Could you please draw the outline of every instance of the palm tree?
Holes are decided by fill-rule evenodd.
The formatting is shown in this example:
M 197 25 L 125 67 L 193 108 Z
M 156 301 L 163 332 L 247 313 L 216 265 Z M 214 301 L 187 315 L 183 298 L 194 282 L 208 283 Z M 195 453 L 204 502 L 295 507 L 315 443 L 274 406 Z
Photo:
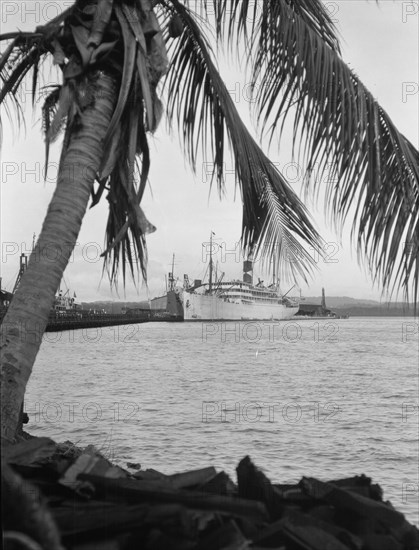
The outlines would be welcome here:
M 73 6 L 33 33 L 15 32 L 0 37 L 8 43 L 0 62 L 3 85 L 0 104 L 10 97 L 19 110 L 18 88 L 31 69 L 35 94 L 42 64 L 48 56 L 60 69 L 62 84 L 49 88 L 42 107 L 47 159 L 49 146 L 63 129 L 64 136 L 56 189 L 24 277 L 3 322 L 1 355 L 2 403 L 2 441 L 14 441 L 25 390 L 61 277 L 74 247 L 90 197 L 95 206 L 106 192 L 109 208 L 106 237 L 105 265 L 112 281 L 116 283 L 121 261 L 123 278 L 128 264 L 133 275 L 138 260 L 145 278 L 146 254 L 145 235 L 154 230 L 140 207 L 150 165 L 147 133 L 155 130 L 164 112 L 157 86 L 164 75 L 162 93 L 167 92 L 166 113 L 169 123 L 177 123 L 191 167 L 195 168 L 199 148 L 210 150 L 214 161 L 213 180 L 223 189 L 223 159 L 228 145 L 232 151 L 243 207 L 242 244 L 244 251 L 275 257 L 283 277 L 307 277 L 315 266 L 307 248 L 321 249 L 322 241 L 310 219 L 307 210 L 251 136 L 239 116 L 218 71 L 209 37 L 244 51 L 253 82 L 260 87 L 255 109 L 263 132 L 268 129 L 272 140 L 280 137 L 286 118 L 294 116 L 294 144 L 299 142 L 309 173 L 315 164 L 325 170 L 333 163 L 335 175 L 326 188 L 326 200 L 337 222 L 343 222 L 351 210 L 358 249 L 383 289 L 403 290 L 407 298 L 417 299 L 419 275 L 418 178 L 419 155 L 352 71 L 343 63 L 334 26 L 320 0 L 267 0 L 262 3 L 245 0 L 105 0 L 76 0 Z M 307 190 L 319 185 L 307 178 Z

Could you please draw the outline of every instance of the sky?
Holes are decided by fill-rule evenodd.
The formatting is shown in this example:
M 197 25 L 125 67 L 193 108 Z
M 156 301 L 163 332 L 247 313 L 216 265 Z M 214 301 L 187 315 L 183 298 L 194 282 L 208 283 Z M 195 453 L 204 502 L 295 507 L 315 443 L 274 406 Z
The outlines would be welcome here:
M 233 253 L 225 255 L 223 251 L 234 251 L 240 238 L 241 226 L 241 208 L 240 195 L 235 197 L 234 175 L 226 173 L 226 194 L 221 201 L 215 189 L 210 193 L 208 166 L 203 162 L 199 163 L 195 176 L 187 164 L 176 133 L 169 135 L 164 120 L 150 142 L 151 160 L 150 182 L 142 203 L 146 216 L 158 229 L 148 237 L 148 289 L 140 281 L 136 286 L 129 281 L 117 291 L 111 289 L 107 277 L 102 275 L 102 253 L 107 215 L 107 204 L 105 200 L 86 214 L 76 248 L 65 273 L 62 288 L 75 292 L 79 301 L 112 300 L 140 300 L 162 294 L 165 287 L 165 274 L 171 270 L 172 257 L 175 253 L 175 275 L 182 279 L 185 272 L 191 279 L 202 278 L 208 264 L 207 245 L 211 231 L 215 232 L 215 260 L 226 278 L 242 276 L 240 255 Z M 334 19 L 340 34 L 343 57 L 390 116 L 399 130 L 418 147 L 418 99 L 419 5 L 417 1 L 383 0 L 377 3 L 365 0 L 337 0 L 324 3 Z M 3 141 L 1 153 L 1 264 L 2 286 L 11 291 L 18 271 L 20 252 L 30 252 L 33 234 L 39 234 L 49 201 L 53 193 L 59 156 L 59 144 L 54 146 L 50 159 L 50 168 L 46 182 L 43 177 L 44 145 L 41 131 L 39 106 L 32 115 L 29 85 L 23 97 L 27 106 L 26 129 L 12 127 L 3 112 Z M 327 243 L 327 262 L 313 255 L 319 269 L 308 285 L 298 281 L 303 296 L 319 296 L 324 286 L 328 296 L 348 296 L 365 299 L 385 299 L 379 287 L 372 284 L 372 278 L 365 267 L 358 265 L 356 250 L 350 241 L 350 224 L 344 227 L 341 236 L 335 233 L 324 215 L 323 204 L 314 205 L 310 203 L 309 207 L 317 228 Z M 56 15 L 61 6 L 71 2 L 6 1 L 1 4 L 2 33 L 17 29 L 30 30 Z M 255 137 L 257 132 L 249 114 L 248 78 L 233 61 L 229 62 L 220 54 L 218 59 L 220 70 L 240 113 Z M 266 140 L 262 140 L 263 149 L 284 174 L 295 191 L 301 196 L 301 172 L 293 166 L 289 139 L 284 135 L 279 148 L 277 142 L 268 150 Z M 266 275 L 255 268 L 255 275 L 266 280 Z M 226 161 L 226 170 L 233 170 L 233 166 Z

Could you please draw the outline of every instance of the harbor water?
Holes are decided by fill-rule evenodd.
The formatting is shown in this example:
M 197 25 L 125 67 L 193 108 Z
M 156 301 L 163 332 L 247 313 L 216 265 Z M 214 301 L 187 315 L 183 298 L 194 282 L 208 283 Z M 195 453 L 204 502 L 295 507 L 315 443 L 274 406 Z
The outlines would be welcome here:
M 144 469 L 153 468 L 168 474 L 212 465 L 227 472 L 235 481 L 235 466 L 247 453 L 274 483 L 295 483 L 304 475 L 327 480 L 365 473 L 382 486 L 385 497 L 413 523 L 419 525 L 418 431 L 419 375 L 418 322 L 414 318 L 383 318 L 319 319 L 290 320 L 281 322 L 153 323 L 46 334 L 27 389 L 25 408 L 30 420 L 26 430 L 35 435 L 46 435 L 57 441 L 69 440 L 80 446 L 95 445 L 108 457 L 123 466 L 128 462 L 139 462 Z

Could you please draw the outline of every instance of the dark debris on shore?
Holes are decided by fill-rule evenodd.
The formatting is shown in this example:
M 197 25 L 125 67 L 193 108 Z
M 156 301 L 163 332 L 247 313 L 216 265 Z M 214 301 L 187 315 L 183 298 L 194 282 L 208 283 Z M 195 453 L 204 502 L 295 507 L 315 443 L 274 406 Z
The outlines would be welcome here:
M 212 467 L 167 476 L 152 469 L 142 470 L 140 464 L 128 464 L 126 470 L 112 464 L 92 446 L 82 450 L 70 443 L 58 444 L 47 438 L 32 438 L 2 450 L 2 491 L 3 547 L 9 550 L 59 550 L 63 549 L 86 550 L 100 549 L 109 550 L 260 550 L 269 548 L 279 550 L 419 550 L 419 530 L 412 525 L 388 502 L 384 502 L 381 488 L 364 475 L 325 482 L 304 476 L 296 485 L 273 484 L 246 456 L 237 466 L 237 484 L 223 472 L 218 472 Z

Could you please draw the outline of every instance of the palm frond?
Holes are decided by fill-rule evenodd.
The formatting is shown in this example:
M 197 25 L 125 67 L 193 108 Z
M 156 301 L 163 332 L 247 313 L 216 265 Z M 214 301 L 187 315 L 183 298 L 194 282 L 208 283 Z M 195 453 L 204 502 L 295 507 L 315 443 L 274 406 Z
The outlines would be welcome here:
M 272 259 L 275 264 L 275 272 L 279 275 L 279 279 L 284 282 L 294 282 L 299 278 L 305 278 L 304 270 L 302 268 L 303 265 L 311 265 L 313 258 L 305 248 L 301 246 L 301 242 L 296 237 L 288 228 L 287 220 L 280 203 L 278 195 L 272 186 L 268 178 L 265 178 L 265 186 L 262 197 L 262 202 L 266 208 L 267 214 L 261 232 L 260 244 L 255 247 L 254 254 L 261 257 L 262 264 L 267 263 L 268 273 L 270 266 L 268 259 Z M 281 239 L 277 239 L 278 227 L 280 227 Z
M 200 11 L 207 21 L 214 21 L 218 38 L 226 41 L 230 47 L 237 46 L 237 52 L 241 51 L 244 47 L 250 63 L 259 57 L 259 52 L 264 50 L 263 34 L 275 32 L 277 0 L 203 0 L 197 8 L 196 0 L 185 0 L 185 4 L 193 11 Z M 330 14 L 320 0 L 281 0 L 289 6 L 290 10 L 300 17 L 323 42 L 333 49 L 339 52 L 340 47 L 336 29 Z M 290 25 L 294 21 L 291 14 Z
M 4 33 L 0 35 L 0 42 L 10 41 L 6 49 L 0 57 L 0 78 L 3 83 L 2 89 L 0 92 L 0 105 L 8 95 L 15 101 L 15 107 L 20 108 L 19 102 L 15 97 L 16 92 L 29 70 L 33 68 L 32 93 L 33 102 L 36 93 L 38 81 L 38 69 L 40 61 L 54 50 L 53 43 L 55 37 L 59 31 L 62 24 L 73 11 L 73 5 L 63 11 L 44 26 L 38 26 L 35 32 L 25 32 L 19 31 L 8 33 Z
M 37 44 L 30 44 L 15 39 L 9 46 L 4 53 L 0 61 L 1 71 L 0 76 L 3 85 L 0 91 L 0 105 L 7 96 L 12 98 L 18 105 L 19 103 L 16 97 L 16 93 L 27 74 L 32 69 L 36 70 L 42 54 L 43 56 L 47 52 L 41 52 Z
M 336 224 L 342 225 L 350 213 L 354 212 L 352 236 L 356 237 L 359 255 L 368 265 L 385 291 L 393 292 L 402 289 L 407 300 L 411 289 L 416 300 L 419 278 L 419 153 L 413 146 L 396 128 L 390 118 L 354 73 L 349 69 L 335 50 L 331 48 L 295 9 L 285 0 L 279 0 L 271 13 L 271 32 L 263 33 L 255 64 L 255 77 L 260 76 L 258 102 L 258 111 L 262 121 L 262 130 L 270 126 L 271 139 L 283 130 L 286 118 L 290 115 L 294 118 L 294 144 L 303 138 L 302 147 L 298 149 L 307 165 L 307 174 L 317 173 L 319 178 L 306 178 L 306 189 L 317 191 L 327 169 L 329 176 L 325 191 L 326 204 Z M 401 241 L 408 243 L 413 255 L 407 258 L 404 252 L 399 253 Z
M 111 143 L 115 136 L 123 113 L 127 105 L 127 99 L 130 91 L 133 78 L 137 52 L 137 45 L 135 41 L 131 39 L 127 21 L 126 21 L 121 8 L 116 7 L 115 12 L 121 26 L 123 37 L 124 49 L 122 79 L 119 88 L 119 94 L 117 103 L 104 142 L 104 150 L 107 151 L 111 148 Z M 103 162 L 107 161 L 107 156 L 104 156 Z
M 38 68 L 41 60 L 48 55 L 62 69 L 63 83 L 45 97 L 42 114 L 46 146 L 46 160 L 48 165 L 49 147 L 65 127 L 64 153 L 72 130 L 80 123 L 84 108 L 95 100 L 93 91 L 87 85 L 87 75 L 93 71 L 104 70 L 113 76 L 119 90 L 114 112 L 104 141 L 103 158 L 97 177 L 99 188 L 93 195 L 92 207 L 98 202 L 107 188 L 110 208 L 106 234 L 106 246 L 104 268 L 110 273 L 111 283 L 116 283 L 121 262 L 124 281 L 127 268 L 134 277 L 135 268 L 139 266 L 145 280 L 146 274 L 145 235 L 155 229 L 147 220 L 140 206 L 150 167 L 150 158 L 146 130 L 154 130 L 161 115 L 161 106 L 156 91 L 158 81 L 167 64 L 163 42 L 157 20 L 152 10 L 146 11 L 147 2 L 124 3 L 105 0 L 90 3 L 83 0 L 76 0 L 71 8 L 44 26 L 37 28 L 36 33 L 16 33 L 0 36 L 0 40 L 12 40 L 0 61 L 1 74 L 5 85 L 0 96 L 0 103 L 9 95 L 19 104 L 15 94 L 28 72 L 33 68 L 33 99 L 38 81 Z
M 51 141 L 50 139 L 52 123 L 55 117 L 58 103 L 60 95 L 60 86 L 56 86 L 47 96 L 44 101 L 42 108 L 42 126 L 43 132 L 45 136 L 45 179 L 46 177 L 48 168 L 49 160 L 49 153 Z
M 146 129 L 152 130 L 156 127 L 159 116 L 160 105 L 156 91 L 157 84 L 167 65 L 166 50 L 161 48 L 162 42 L 160 28 L 153 12 L 143 13 L 139 5 L 128 6 L 115 4 L 114 9 L 115 16 L 120 26 L 124 52 L 117 104 L 105 139 L 103 160 L 98 176 L 100 188 L 93 198 L 93 204 L 97 203 L 105 187 L 109 188 L 108 199 L 110 206 L 106 235 L 106 249 L 103 255 L 105 259 L 104 267 L 108 272 L 112 284 L 117 284 L 119 268 L 122 264 L 123 281 L 128 266 L 134 279 L 134 269 L 139 263 L 143 278 L 146 282 L 146 258 L 145 235 L 154 231 L 155 227 L 147 220 L 140 205 L 150 168 L 150 158 Z
M 217 180 L 219 191 L 223 190 L 225 149 L 228 142 L 233 152 L 237 181 L 240 187 L 243 208 L 242 246 L 249 253 L 256 249 L 267 252 L 271 247 L 282 243 L 284 251 L 288 236 L 292 232 L 308 247 L 319 249 L 321 240 L 311 222 L 304 206 L 251 136 L 240 117 L 221 77 L 212 60 L 210 47 L 192 13 L 177 0 L 168 1 L 163 0 L 161 4 L 169 14 L 176 14 L 182 21 L 185 32 L 174 42 L 167 36 L 171 58 L 171 65 L 164 85 L 170 90 L 167 102 L 168 121 L 177 120 L 191 165 L 196 170 L 199 143 L 205 152 L 208 139 L 214 161 L 213 178 Z M 297 269 L 301 275 L 310 273 L 314 266 L 312 258 L 305 252 L 296 237 L 292 244 L 300 252 L 294 256 L 293 270 Z M 266 193 L 267 187 L 270 192 L 268 201 Z M 293 275 L 290 268 L 287 275 Z
M 141 167 L 135 167 L 138 144 L 138 128 L 145 114 L 141 110 L 132 112 L 126 111 L 121 121 L 121 135 L 118 141 L 118 152 L 116 164 L 107 181 L 109 188 L 108 200 L 109 204 L 109 213 L 106 231 L 106 248 L 103 255 L 105 259 L 104 268 L 108 272 L 111 283 L 117 286 L 119 269 L 122 265 L 122 277 L 125 284 L 126 270 L 128 266 L 135 282 L 135 268 L 140 267 L 145 282 L 147 278 L 146 270 L 147 256 L 145 236 L 156 229 L 147 219 L 140 206 L 141 196 L 143 190 L 141 180 L 147 177 L 149 166 L 148 155 L 148 144 L 142 144 L 147 150 L 142 151 L 144 160 Z M 136 177 L 141 182 L 136 182 Z M 134 92 L 138 96 L 138 92 Z
M 330 172 L 325 192 L 325 204 L 336 226 L 341 226 L 353 211 L 352 237 L 356 241 L 360 260 L 366 262 L 383 291 L 397 292 L 401 288 L 406 298 L 417 300 L 419 283 L 418 166 L 418 152 L 408 140 L 398 132 L 388 116 L 356 76 L 342 61 L 337 35 L 330 14 L 320 0 L 267 0 L 260 2 L 245 0 L 205 0 L 200 5 L 206 17 L 216 21 L 217 36 L 243 51 L 252 71 L 252 83 L 258 91 L 254 107 L 263 132 L 269 128 L 271 139 L 283 132 L 287 117 L 294 118 L 293 144 L 307 166 L 307 174 L 319 174 L 317 179 L 306 178 L 306 191 L 318 192 L 326 171 Z M 302 139 L 301 148 L 294 145 Z M 185 1 L 192 8 L 194 3 Z
M 14 113 L 16 117 L 18 129 L 24 127 L 25 120 L 21 102 L 20 90 L 22 83 L 28 74 L 32 69 L 32 102 L 34 103 L 36 93 L 38 85 L 38 68 L 42 60 L 47 54 L 47 52 L 44 46 L 42 33 L 36 32 L 17 32 L 0 34 L 0 42 L 4 42 L 8 43 L 4 51 L 0 57 L 0 103 L 4 108 L 8 118 L 12 121 Z

